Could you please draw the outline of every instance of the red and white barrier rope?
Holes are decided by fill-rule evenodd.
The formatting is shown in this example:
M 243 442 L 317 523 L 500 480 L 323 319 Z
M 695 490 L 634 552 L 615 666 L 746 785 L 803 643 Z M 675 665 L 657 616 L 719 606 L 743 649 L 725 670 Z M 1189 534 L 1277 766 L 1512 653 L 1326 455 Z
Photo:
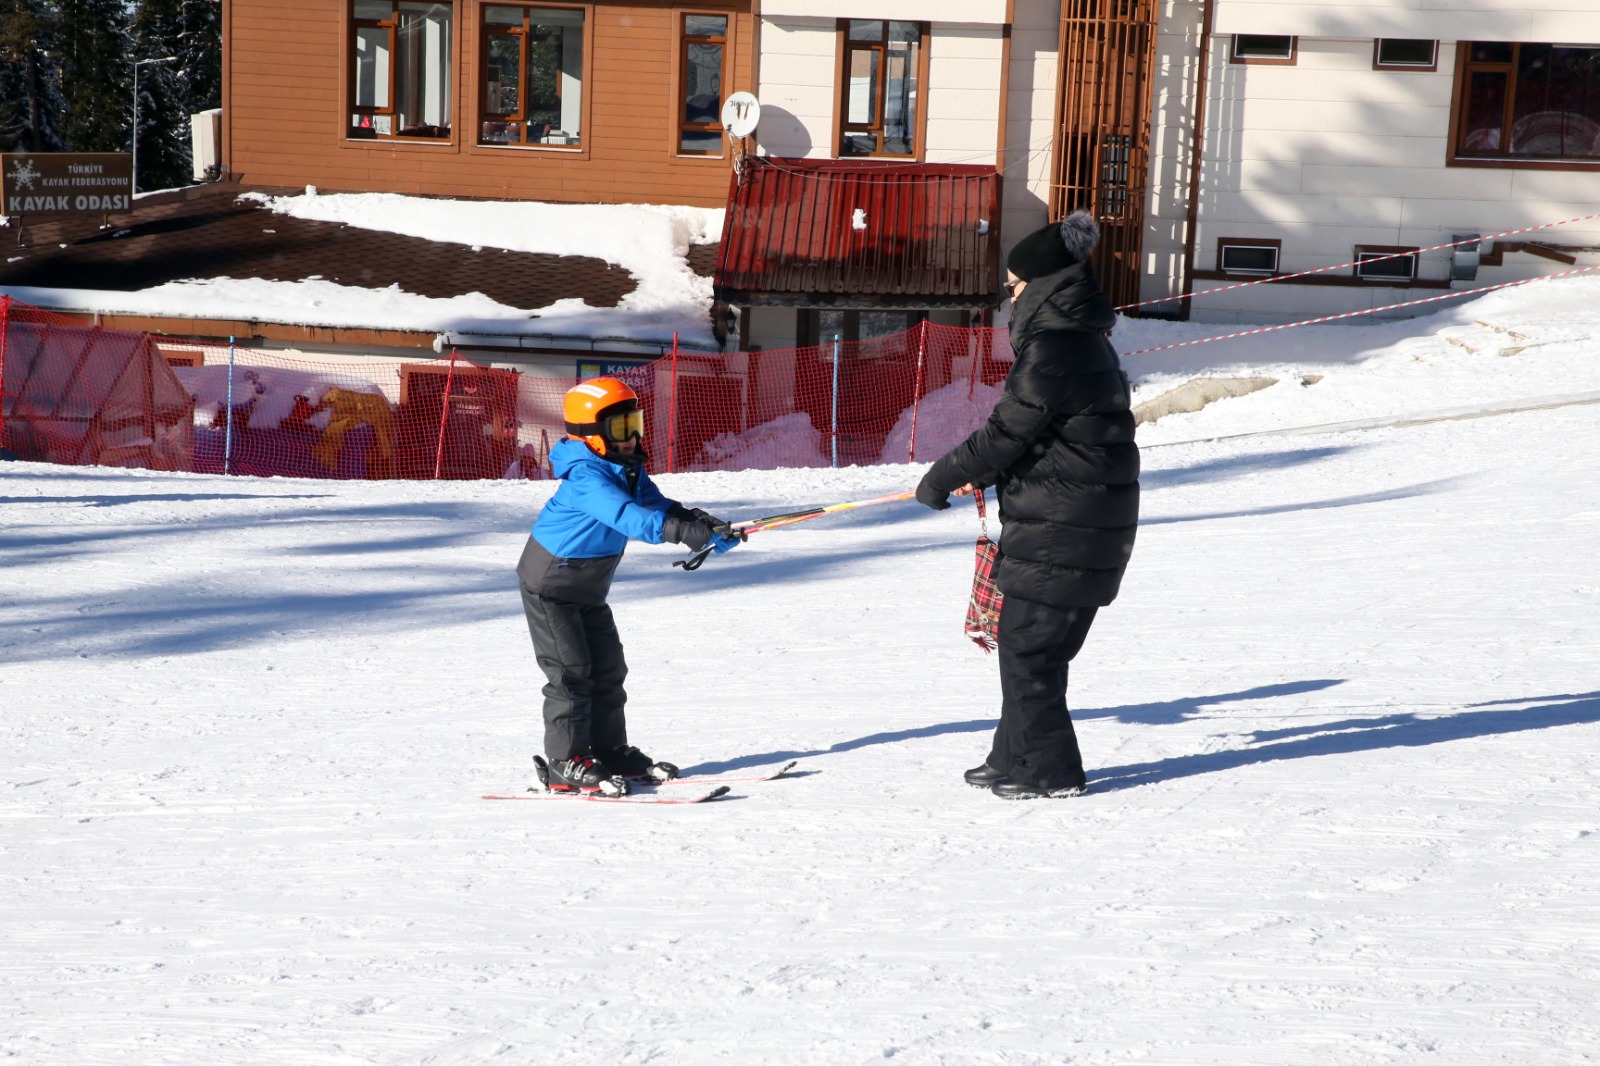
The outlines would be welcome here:
M 1498 290 L 1589 273 L 1600 270 L 1600 264 L 1574 270 L 1488 286 L 1451 292 L 1432 297 L 1294 322 L 1258 328 L 1229 334 L 1200 338 L 1126 352 L 1123 358 L 1218 341 L 1234 339 L 1304 326 L 1326 323 L 1386 311 L 1422 305 L 1449 299 L 1478 295 Z
M 1591 220 L 1600 219 L 1600 213 L 1478 237 L 1474 237 L 1411 251 L 1398 252 L 1287 274 L 1272 276 L 1210 289 L 1198 289 L 1184 294 L 1120 305 L 1114 310 L 1125 311 L 1152 305 L 1170 303 L 1199 296 L 1210 296 L 1254 286 L 1286 281 L 1326 272 L 1352 268 L 1362 264 L 1457 247 L 1464 244 L 1488 242 L 1503 238 Z

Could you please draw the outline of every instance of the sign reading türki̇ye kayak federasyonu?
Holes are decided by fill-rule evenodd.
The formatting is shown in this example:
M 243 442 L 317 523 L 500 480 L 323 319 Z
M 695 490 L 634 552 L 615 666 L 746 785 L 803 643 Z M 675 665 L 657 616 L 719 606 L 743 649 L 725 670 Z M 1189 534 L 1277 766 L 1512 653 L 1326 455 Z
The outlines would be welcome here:
M 123 212 L 130 210 L 132 203 L 132 165 L 129 153 L 0 153 L 0 212 L 7 216 Z

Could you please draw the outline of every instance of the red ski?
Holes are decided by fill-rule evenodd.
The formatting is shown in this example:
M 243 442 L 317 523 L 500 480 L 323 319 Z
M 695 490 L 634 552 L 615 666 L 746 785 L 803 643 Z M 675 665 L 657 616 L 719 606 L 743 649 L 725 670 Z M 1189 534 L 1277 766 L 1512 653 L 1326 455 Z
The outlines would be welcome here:
M 480 798 L 488 800 L 580 800 L 611 804 L 697 804 L 721 798 L 731 791 L 726 784 L 692 795 L 659 796 L 647 793 L 631 793 L 624 795 L 612 795 L 599 792 L 547 791 L 531 789 L 522 794 L 484 794 Z
M 637 782 L 646 785 L 654 785 L 707 784 L 721 782 L 757 782 L 774 780 L 785 775 L 798 765 L 798 760 L 791 760 L 776 770 L 771 772 L 753 776 L 695 775 L 685 775 L 658 782 Z

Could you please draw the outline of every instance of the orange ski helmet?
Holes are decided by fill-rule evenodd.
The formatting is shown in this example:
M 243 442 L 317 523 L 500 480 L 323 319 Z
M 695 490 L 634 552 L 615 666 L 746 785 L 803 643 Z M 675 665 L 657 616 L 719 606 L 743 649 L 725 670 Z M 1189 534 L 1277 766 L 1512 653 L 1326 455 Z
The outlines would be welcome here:
M 563 415 L 569 439 L 580 440 L 599 456 L 617 461 L 627 461 L 635 457 L 612 456 L 610 446 L 631 439 L 639 442 L 634 454 L 642 458 L 643 414 L 639 409 L 637 394 L 626 384 L 616 378 L 600 377 L 581 382 L 567 391 L 563 400 Z

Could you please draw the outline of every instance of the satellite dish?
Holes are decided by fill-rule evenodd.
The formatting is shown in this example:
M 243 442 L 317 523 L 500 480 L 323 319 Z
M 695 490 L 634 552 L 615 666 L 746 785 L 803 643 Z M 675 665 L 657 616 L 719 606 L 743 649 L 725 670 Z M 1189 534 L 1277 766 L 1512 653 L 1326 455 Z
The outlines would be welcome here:
M 731 94 L 724 103 L 720 115 L 722 124 L 730 135 L 737 138 L 747 137 L 754 131 L 759 122 L 761 109 L 759 102 L 755 96 L 748 92 L 741 91 Z

